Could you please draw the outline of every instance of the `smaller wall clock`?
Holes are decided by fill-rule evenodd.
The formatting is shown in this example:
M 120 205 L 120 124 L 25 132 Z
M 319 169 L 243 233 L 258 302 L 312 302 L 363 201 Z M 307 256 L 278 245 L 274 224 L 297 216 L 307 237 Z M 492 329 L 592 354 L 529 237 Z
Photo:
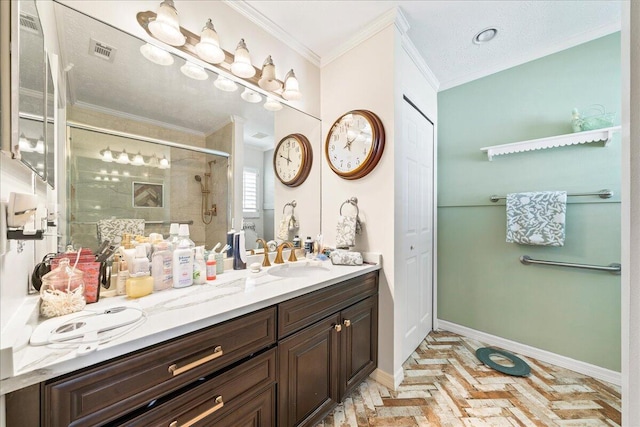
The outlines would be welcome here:
M 279 180 L 285 185 L 292 187 L 298 186 L 304 182 L 308 176 L 311 169 L 312 161 L 312 150 L 310 142 L 304 135 L 296 133 L 285 136 L 277 145 L 274 152 L 273 165 L 275 173 Z
M 331 169 L 342 178 L 352 180 L 364 177 L 376 167 L 383 153 L 385 142 L 385 135 L 382 123 L 378 116 L 368 110 L 352 110 L 340 117 L 332 126 L 326 138 L 325 147 L 326 158 Z

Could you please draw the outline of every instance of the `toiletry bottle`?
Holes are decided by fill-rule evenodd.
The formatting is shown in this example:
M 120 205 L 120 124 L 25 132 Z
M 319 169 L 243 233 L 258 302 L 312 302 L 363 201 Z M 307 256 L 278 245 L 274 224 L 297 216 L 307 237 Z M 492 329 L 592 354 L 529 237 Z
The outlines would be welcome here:
M 215 257 L 217 255 L 212 251 L 208 256 L 206 263 L 206 280 L 208 281 L 212 281 L 216 279 L 216 273 L 217 265 Z
M 152 293 L 154 285 L 153 280 L 149 273 L 139 272 L 141 273 L 133 273 L 126 281 L 126 295 L 130 298 L 139 298 L 148 295 Z
M 168 240 L 170 247 L 172 251 L 176 249 L 179 239 L 179 224 L 177 223 L 171 223 L 170 228 L 170 232 Z
M 120 270 L 120 256 L 117 254 L 115 254 L 113 259 L 111 268 L 110 285 L 109 289 L 118 291 L 117 290 L 118 275 Z
M 231 229 L 227 232 L 227 243 L 230 247 L 227 251 L 227 257 L 230 258 L 233 256 L 234 252 L 234 236 L 236 232 L 235 231 L 233 227 L 233 218 L 232 220 L 232 225 Z
M 239 231 L 234 234 L 233 257 L 233 266 L 234 270 L 239 270 L 246 269 L 246 259 L 245 238 L 244 231 Z
M 199 246 L 195 248 L 195 257 L 193 275 L 193 284 L 204 284 L 206 281 L 206 262 L 204 258 L 204 246 Z
M 193 268 L 194 262 L 193 247 L 196 245 L 189 239 L 189 226 L 186 224 L 181 224 L 179 230 L 179 240 L 176 248 L 173 253 L 173 286 L 176 288 L 180 288 L 189 286 L 193 284 Z
M 129 276 L 128 265 L 125 259 L 120 261 L 120 267 L 118 275 L 117 288 L 117 295 L 126 295 L 126 281 Z
M 147 257 L 146 246 L 143 244 L 139 244 L 135 249 L 135 257 L 132 266 L 130 263 L 130 273 L 133 274 L 145 273 L 149 273 L 150 271 L 149 261 Z
M 301 248 L 301 240 L 299 236 L 297 235 L 296 234 L 292 242 L 295 249 L 300 248 Z
M 154 291 L 158 291 L 170 288 L 173 284 L 172 255 L 170 248 L 169 242 L 163 241 L 159 241 L 155 246 L 152 258 L 152 274 L 154 286 Z
M 305 255 L 308 255 L 313 253 L 313 242 L 310 236 L 306 236 L 308 237 L 305 239 L 304 245 Z

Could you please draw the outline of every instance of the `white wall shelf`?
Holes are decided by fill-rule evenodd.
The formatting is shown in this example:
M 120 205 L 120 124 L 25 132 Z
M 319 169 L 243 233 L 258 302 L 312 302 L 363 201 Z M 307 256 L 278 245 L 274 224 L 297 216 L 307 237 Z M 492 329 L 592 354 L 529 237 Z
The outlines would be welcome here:
M 491 161 L 493 156 L 545 149 L 573 145 L 605 141 L 604 147 L 610 143 L 613 133 L 620 130 L 620 126 L 611 127 L 589 131 L 579 132 L 568 134 L 525 141 L 486 147 L 481 148 L 480 150 L 487 153 L 488 160 Z

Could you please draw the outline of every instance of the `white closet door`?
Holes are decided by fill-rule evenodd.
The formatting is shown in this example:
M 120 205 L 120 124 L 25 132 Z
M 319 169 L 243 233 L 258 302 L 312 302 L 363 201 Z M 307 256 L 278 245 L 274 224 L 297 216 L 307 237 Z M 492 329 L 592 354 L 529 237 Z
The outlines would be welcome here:
M 402 125 L 402 193 L 402 240 L 398 245 L 402 250 L 401 256 L 403 283 L 403 303 L 399 308 L 404 312 L 403 327 L 402 360 L 406 360 L 432 329 L 433 283 L 433 160 L 434 126 L 425 116 L 405 100 L 403 104 Z

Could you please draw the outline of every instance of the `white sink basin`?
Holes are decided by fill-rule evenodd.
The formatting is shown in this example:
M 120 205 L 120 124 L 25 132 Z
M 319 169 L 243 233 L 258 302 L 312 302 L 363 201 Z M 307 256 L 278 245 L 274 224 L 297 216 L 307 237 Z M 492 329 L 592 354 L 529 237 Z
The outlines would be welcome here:
M 272 267 L 268 270 L 268 274 L 278 277 L 289 278 L 308 277 L 320 275 L 329 272 L 330 269 L 321 265 L 304 263 L 297 264 L 296 262 L 291 264 L 283 264 Z

